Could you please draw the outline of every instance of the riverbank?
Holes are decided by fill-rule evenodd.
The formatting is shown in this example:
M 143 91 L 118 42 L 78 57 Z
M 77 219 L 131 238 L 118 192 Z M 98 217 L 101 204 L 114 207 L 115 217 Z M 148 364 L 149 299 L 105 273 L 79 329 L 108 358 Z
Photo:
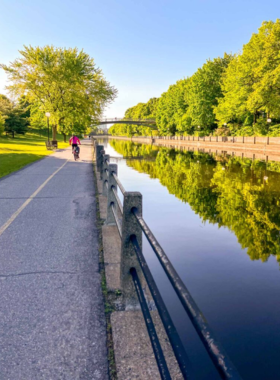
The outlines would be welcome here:
M 265 160 L 280 161 L 280 138 L 264 137 L 237 137 L 233 138 L 217 137 L 210 136 L 206 137 L 188 136 L 161 137 L 159 136 L 151 138 L 152 137 L 124 137 L 108 136 L 109 139 L 116 139 L 130 141 L 137 143 L 153 144 L 170 148 L 175 148 L 185 150 L 195 150 L 210 153 L 224 154 L 225 153 L 251 159 Z M 195 140 L 191 140 L 192 137 Z

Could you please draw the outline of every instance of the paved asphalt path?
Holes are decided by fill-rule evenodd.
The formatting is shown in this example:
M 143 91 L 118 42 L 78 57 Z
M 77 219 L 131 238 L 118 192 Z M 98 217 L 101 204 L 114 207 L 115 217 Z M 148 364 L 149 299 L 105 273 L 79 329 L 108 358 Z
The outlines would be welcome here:
M 89 141 L 82 141 L 80 161 L 74 163 L 70 149 L 60 151 L 7 177 L 0 180 L 0 380 L 32 380 L 43 379 L 52 380 L 63 379 L 67 380 L 108 379 L 107 368 L 106 333 L 104 310 L 100 282 L 98 258 L 98 246 L 95 207 L 95 195 L 92 162 L 92 148 Z

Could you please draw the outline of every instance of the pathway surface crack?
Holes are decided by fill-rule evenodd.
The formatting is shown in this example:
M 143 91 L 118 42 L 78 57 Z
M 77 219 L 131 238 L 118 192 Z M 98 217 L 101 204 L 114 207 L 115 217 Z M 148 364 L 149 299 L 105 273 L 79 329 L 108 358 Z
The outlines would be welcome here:
M 4 274 L 0 274 L 0 278 L 4 278 L 15 277 L 26 276 L 30 275 L 47 274 L 67 274 L 65 275 L 74 274 L 83 274 L 86 272 L 81 272 L 77 271 L 73 272 L 69 271 L 37 271 L 33 272 L 26 272 L 20 273 Z

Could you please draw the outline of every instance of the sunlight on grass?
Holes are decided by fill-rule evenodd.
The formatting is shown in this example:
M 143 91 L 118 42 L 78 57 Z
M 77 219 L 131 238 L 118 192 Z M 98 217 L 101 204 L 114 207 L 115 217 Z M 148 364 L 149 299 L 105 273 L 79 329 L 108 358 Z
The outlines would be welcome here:
M 44 136 L 41 137 L 37 134 L 31 133 L 27 133 L 25 136 L 17 135 L 14 139 L 10 137 L 6 136 L 0 136 L 0 178 L 17 170 L 23 167 L 28 164 L 40 159 L 48 155 L 52 154 L 52 151 L 48 151 L 45 146 L 46 137 Z M 69 144 L 62 141 L 62 136 L 58 136 L 58 148 L 65 148 L 69 146 Z

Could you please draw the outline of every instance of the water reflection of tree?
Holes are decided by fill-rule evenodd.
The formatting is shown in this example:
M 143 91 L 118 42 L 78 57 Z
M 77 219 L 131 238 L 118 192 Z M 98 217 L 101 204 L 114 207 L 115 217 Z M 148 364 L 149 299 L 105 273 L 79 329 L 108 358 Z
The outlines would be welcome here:
M 148 173 L 152 178 L 158 178 L 163 186 L 167 187 L 170 193 L 190 205 L 194 211 L 205 221 L 227 227 L 235 233 L 242 248 L 247 248 L 247 252 L 251 259 L 266 261 L 271 254 L 275 255 L 280 263 L 280 173 L 280 164 L 273 162 L 267 163 L 234 157 L 221 156 L 217 157 L 197 152 L 185 152 L 122 141 L 112 141 L 112 145 L 120 153 L 127 156 L 150 158 L 156 157 L 154 161 L 144 160 L 128 160 L 127 164 L 140 172 Z M 268 176 L 268 181 L 264 180 L 264 176 Z
M 144 156 L 148 158 L 155 158 L 157 154 L 158 150 L 158 148 L 152 145 L 141 144 L 132 142 L 131 141 L 115 140 L 110 140 L 110 143 L 115 150 L 119 153 L 126 157 L 135 157 Z

